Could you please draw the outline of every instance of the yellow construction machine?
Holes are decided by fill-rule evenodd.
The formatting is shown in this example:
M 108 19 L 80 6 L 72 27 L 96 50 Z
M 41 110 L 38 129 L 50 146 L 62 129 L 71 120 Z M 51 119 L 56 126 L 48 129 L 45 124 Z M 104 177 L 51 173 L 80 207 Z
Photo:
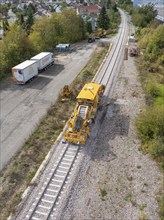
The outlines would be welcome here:
M 99 28 L 94 32 L 93 37 L 96 39 L 105 38 L 107 33 L 107 31 L 101 28 Z
M 72 92 L 72 90 L 70 86 L 69 85 L 65 85 L 62 89 L 60 93 L 60 97 L 62 98 L 67 97 L 69 97 Z
M 77 97 L 77 103 L 73 113 L 67 124 L 67 129 L 64 134 L 64 139 L 68 142 L 78 144 L 85 144 L 89 135 L 90 131 L 90 125 L 94 119 L 96 115 L 97 111 L 100 106 L 102 106 L 102 96 L 104 92 L 105 88 L 105 86 L 101 84 L 91 83 L 86 83 L 80 92 Z

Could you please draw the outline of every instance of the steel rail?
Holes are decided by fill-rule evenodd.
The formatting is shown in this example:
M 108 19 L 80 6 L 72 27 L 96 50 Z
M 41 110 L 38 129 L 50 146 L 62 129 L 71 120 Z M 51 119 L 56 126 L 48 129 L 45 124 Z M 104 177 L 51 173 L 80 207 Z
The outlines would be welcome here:
M 114 46 L 114 50 L 113 48 L 112 55 L 111 53 L 108 61 L 108 57 L 106 61 L 107 65 L 100 79 L 97 80 L 98 77 L 95 77 L 97 78 L 93 81 L 100 83 L 102 83 L 102 82 L 106 75 L 108 69 L 110 65 L 113 60 L 113 57 L 116 56 L 116 57 L 113 63 L 111 71 L 105 84 L 105 86 L 107 85 L 109 81 L 112 74 L 114 68 L 117 61 L 118 55 L 119 57 L 119 52 L 120 52 L 122 47 L 121 47 L 123 43 L 124 39 L 125 32 L 126 28 L 125 30 L 126 21 L 125 23 L 125 18 L 123 17 L 122 27 L 120 33 L 118 37 L 118 39 L 115 45 Z
M 126 23 L 124 19 L 124 28 L 121 29 L 123 29 L 122 33 L 122 37 L 120 42 L 118 43 L 120 43 L 119 48 L 117 46 L 118 52 L 116 55 L 116 57 L 113 64 L 110 75 L 111 76 L 113 72 L 115 65 L 119 56 L 119 52 L 122 51 L 120 50 L 124 48 L 122 46 L 124 42 L 124 39 L 126 31 L 124 30 L 126 30 L 125 26 L 126 28 Z M 110 79 L 110 77 L 108 77 L 106 84 L 107 85 Z M 113 77 L 112 84 L 114 79 Z
M 39 218 L 33 216 L 36 214 L 37 209 L 42 201 L 42 200 L 45 195 L 46 191 L 50 185 L 52 181 L 52 178 L 54 182 L 55 174 L 58 172 L 60 172 L 59 167 L 64 160 L 66 160 L 65 157 L 67 153 L 68 153 L 72 146 L 69 143 L 67 146 L 60 157 L 59 161 L 52 174 L 45 186 L 44 189 L 41 194 L 38 201 L 36 202 L 35 206 L 32 211 L 31 213 L 26 215 L 26 219 L 28 218 L 29 220 L 38 219 L 43 219 L 39 217 Z M 68 169 L 63 177 L 63 180 L 61 186 L 60 184 L 60 188 L 55 196 L 55 199 L 51 202 L 53 202 L 47 213 L 45 213 L 44 220 L 48 220 L 49 219 L 52 212 L 57 202 L 63 188 L 67 180 L 69 174 L 76 159 L 78 153 L 80 149 L 80 146 L 75 146 L 78 147 L 71 150 L 75 150 L 73 157 L 70 163 L 67 168 L 66 166 L 65 169 L 69 168 Z
M 59 198 L 59 196 L 65 184 L 69 174 L 75 161 L 77 156 L 80 149 L 80 146 L 77 146 L 77 150 L 75 155 L 73 159 L 71 164 L 70 165 L 69 169 L 61 186 L 60 190 L 56 199 L 53 204 L 53 206 L 52 206 L 48 215 L 46 219 L 47 220 L 49 220 L 49 218 L 51 214 L 51 213 L 53 210 L 58 198 Z

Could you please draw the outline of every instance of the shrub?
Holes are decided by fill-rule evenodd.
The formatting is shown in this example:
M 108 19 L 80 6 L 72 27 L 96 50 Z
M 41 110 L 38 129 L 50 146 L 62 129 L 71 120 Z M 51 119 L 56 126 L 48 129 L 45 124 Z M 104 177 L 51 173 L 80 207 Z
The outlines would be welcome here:
M 164 166 L 163 162 L 164 152 L 164 120 L 163 116 L 164 110 L 162 105 L 157 107 L 152 107 L 148 109 L 144 112 L 139 115 L 136 122 L 137 127 L 139 135 L 142 141 L 143 145 L 143 147 L 154 157 L 152 158 L 156 158 L 158 162 L 160 162 L 161 167 L 163 168 Z
M 164 138 L 157 138 L 159 139 L 154 139 L 149 143 L 149 147 L 151 155 L 155 158 L 162 156 L 164 156 Z
M 158 92 L 156 82 L 150 78 L 147 82 L 146 85 L 146 91 L 148 95 L 149 96 L 153 97 L 157 97 L 158 96 Z
M 107 191 L 104 189 L 100 188 L 100 193 L 102 198 L 106 196 L 107 195 Z
M 138 120 L 137 118 L 136 124 L 138 129 L 139 135 L 141 138 L 144 144 L 147 141 L 154 139 L 158 139 L 160 137 L 162 138 L 164 135 L 164 120 L 163 115 L 164 111 L 163 106 L 158 106 L 158 108 L 156 107 L 151 107 L 147 108 L 147 110 L 139 115 Z

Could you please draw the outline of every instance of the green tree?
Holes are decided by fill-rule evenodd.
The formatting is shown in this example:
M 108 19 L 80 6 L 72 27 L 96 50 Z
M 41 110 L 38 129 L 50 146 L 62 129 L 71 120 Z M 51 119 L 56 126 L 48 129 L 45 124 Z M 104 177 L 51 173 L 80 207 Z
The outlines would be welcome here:
M 25 26 L 26 32 L 28 34 L 28 36 L 31 30 L 31 28 L 34 23 L 34 19 L 33 12 L 31 8 L 29 8 L 27 14 L 27 18 Z
M 11 26 L 9 31 L 6 32 L 6 35 L 3 40 L 3 61 L 6 63 L 3 63 L 3 67 L 2 71 L 5 72 L 10 72 L 12 67 L 27 59 L 28 59 L 34 54 L 34 50 L 26 35 L 25 31 L 22 28 L 22 27 L 16 24 L 12 26 Z
M 68 3 L 64 2 L 60 5 L 62 6 L 62 10 L 66 8 L 67 8 L 67 4 Z
M 64 25 L 63 18 L 62 14 L 54 13 L 53 13 L 50 19 L 50 20 L 52 27 L 52 32 L 54 37 L 53 38 L 53 46 L 54 46 L 62 42 L 65 42 L 64 35 L 63 36 L 64 30 Z
M 97 23 L 98 23 L 98 27 L 106 30 L 109 28 L 109 18 L 106 12 L 105 6 L 103 6 L 100 12 L 100 15 L 99 15 Z
M 112 4 L 112 9 L 114 12 L 118 12 L 117 6 L 115 2 Z
M 143 7 L 136 8 L 134 12 L 133 11 L 132 19 L 133 23 L 137 26 L 142 27 L 142 28 L 147 26 L 156 16 L 157 15 L 157 11 L 154 8 L 152 4 L 148 4 L 146 5 L 141 6 Z
M 52 48 L 53 42 L 53 38 L 56 36 L 53 36 L 52 27 L 52 25 L 50 21 L 50 18 L 44 17 L 39 18 L 41 19 L 36 20 L 36 21 L 32 27 L 33 31 L 30 33 L 29 37 L 30 41 L 33 45 L 37 52 L 40 52 L 46 50 L 51 50 Z
M 107 0 L 107 9 L 109 9 L 111 5 L 111 0 Z
M 117 2 L 121 5 L 132 5 L 132 1 L 130 0 L 120 0 Z
M 4 33 L 9 30 L 9 24 L 7 19 L 3 20 L 2 26 L 3 24 L 3 29 Z
M 109 13 L 110 27 L 110 28 L 114 30 L 114 31 L 118 29 L 117 28 L 119 24 L 121 19 L 120 18 L 120 13 L 117 11 L 116 11 L 112 9 L 114 8 L 110 9 Z
M 4 75 L 5 77 L 5 71 L 4 73 L 5 65 L 5 60 L 4 53 L 5 47 L 3 41 L 4 40 L 0 40 L 0 80 Z
M 92 25 L 90 21 L 86 21 L 85 27 L 87 32 L 90 34 L 92 33 Z
M 146 49 L 147 55 L 150 61 L 151 62 L 155 62 L 153 61 L 158 60 L 158 63 L 162 65 L 164 65 L 164 59 L 161 59 L 164 51 L 164 26 L 162 25 L 161 25 L 155 30 L 154 31 L 149 41 Z
M 148 3 L 150 4 L 144 5 L 143 6 L 138 8 L 138 13 L 141 14 L 145 15 L 145 20 L 146 18 L 147 23 L 151 23 L 149 22 L 155 18 L 157 14 L 157 10 L 155 9 L 154 8 L 153 4 Z
M 8 13 L 9 7 L 6 5 L 4 5 L 0 4 L 0 13 L 4 15 L 6 18 Z
M 24 30 L 25 28 L 25 23 L 24 14 L 22 12 L 18 12 L 20 13 L 17 13 L 17 22 L 16 20 L 17 25 L 21 25 Z
M 54 13 L 50 18 L 44 17 L 40 19 L 36 20 L 33 26 L 32 27 L 33 31 L 30 33 L 29 38 L 32 43 L 38 52 L 45 50 L 52 50 L 52 48 L 54 48 L 56 44 L 61 43 L 69 43 L 76 42 L 84 38 L 84 23 L 81 17 L 77 16 L 75 11 L 66 9 L 61 13 L 60 14 Z
M 131 15 L 133 8 L 133 2 L 130 0 L 120 0 L 118 1 L 119 7 L 120 7 L 124 9 L 130 13 Z
M 62 14 L 63 18 L 64 30 L 64 37 L 66 40 L 66 41 L 71 43 L 76 42 L 82 39 L 83 39 L 84 35 L 84 23 L 81 17 L 77 15 L 76 14 L 75 10 L 69 9 L 65 9 Z

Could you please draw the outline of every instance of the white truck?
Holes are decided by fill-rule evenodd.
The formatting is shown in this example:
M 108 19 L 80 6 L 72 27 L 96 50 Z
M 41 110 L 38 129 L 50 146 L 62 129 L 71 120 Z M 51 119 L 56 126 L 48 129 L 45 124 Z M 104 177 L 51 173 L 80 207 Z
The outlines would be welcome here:
M 37 62 L 38 67 L 38 71 L 40 72 L 44 69 L 45 69 L 49 66 L 54 64 L 53 53 L 47 52 L 42 52 L 37 55 L 31 58 L 31 60 L 33 60 Z
M 38 73 L 37 62 L 33 60 L 27 60 L 23 62 L 12 68 L 12 73 L 15 81 L 19 84 L 24 84 L 31 79 L 33 79 L 36 75 L 37 77 Z

